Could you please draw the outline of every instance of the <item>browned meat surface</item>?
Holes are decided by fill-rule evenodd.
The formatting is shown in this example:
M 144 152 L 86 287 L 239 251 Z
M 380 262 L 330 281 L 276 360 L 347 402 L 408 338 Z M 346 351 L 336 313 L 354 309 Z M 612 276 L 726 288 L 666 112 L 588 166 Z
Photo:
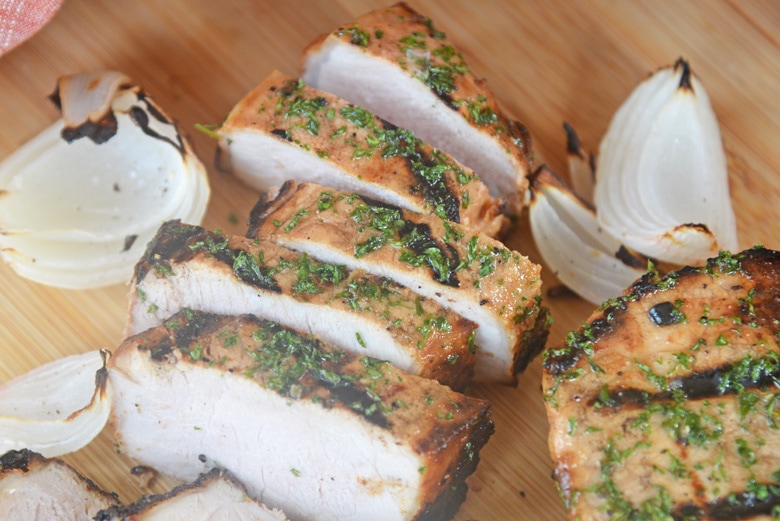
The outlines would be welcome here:
M 480 450 L 494 430 L 488 402 L 457 393 L 432 380 L 405 374 L 386 362 L 336 349 L 318 340 L 249 315 L 229 317 L 189 311 L 173 317 L 163 325 L 125 340 L 110 361 L 110 377 L 114 392 L 113 422 L 121 451 L 141 463 L 187 481 L 216 464 L 231 471 L 257 499 L 297 521 L 446 520 L 453 516 L 467 495 L 466 478 L 476 469 Z
M 464 388 L 472 378 L 476 357 L 471 346 L 476 325 L 453 312 L 389 279 L 346 268 L 338 263 L 325 263 L 271 242 L 213 233 L 199 227 L 170 222 L 162 226 L 137 265 L 131 293 L 127 335 L 135 334 L 160 324 L 177 311 L 186 308 L 224 314 L 254 314 L 318 336 L 340 347 L 388 361 L 408 372 L 435 379 L 457 389 Z
M 452 155 L 460 162 L 474 170 L 494 197 L 505 197 L 515 210 L 521 205 L 522 196 L 528 185 L 527 176 L 532 155 L 531 138 L 526 128 L 520 123 L 505 116 L 484 80 L 476 77 L 453 42 L 428 18 L 403 3 L 367 13 L 342 26 L 311 44 L 305 54 L 303 79 L 307 84 L 332 93 L 369 110 L 391 123 L 410 130 L 427 143 Z
M 395 126 L 365 110 L 333 95 L 306 85 L 300 80 L 274 72 L 244 97 L 232 110 L 217 132 L 220 137 L 220 163 L 249 184 L 262 190 L 279 186 L 288 179 L 313 182 L 352 192 L 414 211 L 437 213 L 448 219 L 493 235 L 499 232 L 506 220 L 501 213 L 501 200 L 493 199 L 473 171 L 459 164 L 448 154 L 432 148 L 409 131 Z
M 25 449 L 20 451 L 10 450 L 0 457 L 0 518 L 4 521 L 92 521 L 99 510 L 107 508 L 119 502 L 117 497 L 104 491 L 69 465 L 56 458 L 47 459 L 35 452 Z
M 282 511 L 270 509 L 248 496 L 245 486 L 225 469 L 215 468 L 201 475 L 193 482 L 181 485 L 164 494 L 145 496 L 130 505 L 113 507 L 99 511 L 94 521 L 287 521 Z
M 273 200 L 263 196 L 251 213 L 249 234 L 308 254 L 321 261 L 340 264 L 390 278 L 454 311 L 479 325 L 476 332 L 477 362 L 475 378 L 480 381 L 515 383 L 516 376 L 543 347 L 549 327 L 547 310 L 541 306 L 541 290 L 540 267 L 496 240 L 433 215 L 407 211 L 348 193 L 313 184 L 288 182 Z
M 723 253 L 701 268 L 684 268 L 663 277 L 650 273 L 628 288 L 622 297 L 604 303 L 579 330 L 569 334 L 563 343 L 544 352 L 544 391 L 550 424 L 550 451 L 555 464 L 555 475 L 573 520 L 628 519 L 710 520 L 777 519 L 780 509 L 780 349 L 777 342 L 780 335 L 780 253 L 759 247 L 737 254 Z

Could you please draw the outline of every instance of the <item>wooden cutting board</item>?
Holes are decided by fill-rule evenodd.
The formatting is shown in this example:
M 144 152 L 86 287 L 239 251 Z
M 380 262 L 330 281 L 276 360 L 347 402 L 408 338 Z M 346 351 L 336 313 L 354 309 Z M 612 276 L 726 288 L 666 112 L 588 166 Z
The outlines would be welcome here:
M 535 139 L 537 165 L 545 162 L 555 171 L 565 174 L 565 144 L 562 121 L 571 122 L 588 148 L 596 149 L 613 113 L 637 82 L 654 69 L 686 57 L 706 87 L 722 126 L 723 139 L 730 159 L 731 184 L 742 248 L 758 243 L 780 249 L 780 4 L 774 1 L 653 2 L 536 0 L 436 1 L 410 0 L 412 7 L 427 15 L 458 44 L 475 72 L 486 79 L 508 114 L 526 123 Z M 311 40 L 362 13 L 388 4 L 372 0 L 308 1 L 233 0 L 67 0 L 55 19 L 39 35 L 0 59 L 0 161 L 59 117 L 46 98 L 60 75 L 95 69 L 117 69 L 136 79 L 192 137 L 196 150 L 209 168 L 213 194 L 204 225 L 239 234 L 257 194 L 211 166 L 215 147 L 209 138 L 193 130 L 194 123 L 218 123 L 237 100 L 275 68 L 293 76 L 299 73 L 301 52 Z M 518 387 L 478 386 L 471 392 L 492 401 L 497 432 L 483 452 L 481 464 L 469 481 L 470 493 L 456 520 L 556 520 L 566 517 L 551 476 L 552 466 L 546 446 L 547 424 L 540 389 L 541 366 L 538 359 L 521 378 Z M 121 340 L 128 287 L 120 285 L 98 290 L 76 291 L 46 287 L 21 279 L 9 267 L 0 265 L 0 382 L 61 356 L 103 347 L 115 348 Z M 174 481 L 160 477 L 147 486 L 130 472 L 134 462 L 116 452 L 109 428 L 90 446 L 66 458 L 105 489 L 116 491 L 124 502 L 171 487 Z M 571 295 L 546 299 L 555 320 L 550 341 L 556 343 L 585 319 L 594 306 Z M 507 244 L 541 263 L 526 223 L 518 223 Z M 558 285 L 553 273 L 545 269 L 542 276 L 547 289 Z

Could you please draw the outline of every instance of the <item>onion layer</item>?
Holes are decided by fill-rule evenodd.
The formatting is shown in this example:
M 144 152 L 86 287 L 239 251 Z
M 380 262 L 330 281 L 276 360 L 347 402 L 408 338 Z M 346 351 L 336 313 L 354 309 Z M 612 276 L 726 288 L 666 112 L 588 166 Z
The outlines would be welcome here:
M 559 177 L 545 167 L 541 167 L 532 177 L 529 217 L 532 232 L 539 250 L 547 265 L 553 270 L 560 281 L 580 296 L 598 305 L 608 299 L 621 295 L 622 291 L 646 271 L 647 260 L 630 253 L 623 245 L 599 226 L 593 208 L 573 193 Z
M 729 193 L 727 165 L 717 121 L 706 92 L 685 61 L 679 60 L 674 66 L 659 70 L 638 86 L 615 114 L 600 145 L 594 199 L 599 221 L 607 231 L 633 249 L 658 260 L 681 265 L 700 264 L 723 249 L 737 250 L 736 224 Z
M 191 224 L 199 224 L 205 212 L 210 193 L 206 171 L 172 120 L 141 90 L 120 73 L 108 71 L 61 77 L 53 99 L 61 105 L 63 118 L 21 147 L 0 165 L 0 252 L 18 274 L 44 284 L 76 289 L 101 286 L 127 281 L 146 244 L 165 220 L 178 219 Z
M 96 350 L 82 354 L 65 357 L 43 365 L 0 386 L 0 453 L 26 448 L 39 453 L 46 457 L 55 457 L 75 451 L 85 446 L 101 432 L 109 416 L 111 407 L 111 390 L 106 366 L 109 353 L 104 350 Z

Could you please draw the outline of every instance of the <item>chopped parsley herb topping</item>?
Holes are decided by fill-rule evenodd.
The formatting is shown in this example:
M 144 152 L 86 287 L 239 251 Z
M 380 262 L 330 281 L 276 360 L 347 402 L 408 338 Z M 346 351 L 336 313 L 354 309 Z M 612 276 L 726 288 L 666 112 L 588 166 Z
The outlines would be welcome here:
M 358 25 L 356 24 L 350 27 L 339 29 L 337 32 L 338 36 L 348 35 L 350 38 L 350 43 L 357 46 L 366 47 L 370 44 L 371 36 L 368 31 L 360 29 Z M 378 35 L 376 34 L 377 39 L 381 39 L 381 30 Z
M 337 127 L 330 135 L 330 140 L 339 140 L 338 146 L 345 145 L 352 149 L 352 159 L 401 157 L 406 159 L 418 183 L 411 188 L 413 193 L 420 193 L 431 210 L 452 221 L 460 222 L 459 208 L 468 206 L 469 201 L 458 200 L 464 197 L 452 190 L 447 181 L 453 177 L 461 186 L 477 180 L 476 174 L 467 173 L 456 162 L 441 151 L 431 148 L 416 137 L 412 131 L 390 125 L 363 108 L 349 104 L 338 109 L 332 106 L 323 96 L 307 91 L 301 80 L 289 82 L 283 87 L 276 90 L 275 128 L 273 133 L 307 150 L 314 149 L 314 143 L 298 132 L 294 137 L 291 131 L 300 128 L 305 129 L 309 135 L 319 135 L 323 119 L 334 120 L 338 115 L 347 123 Z M 331 157 L 329 150 L 313 150 L 319 157 Z
M 294 229 L 299 224 L 301 219 L 309 214 L 309 210 L 304 208 L 297 211 L 292 217 L 289 222 L 284 228 L 284 232 L 288 233 Z
M 568 426 L 564 434 L 574 447 L 580 438 L 601 447 L 600 475 L 594 485 L 572 486 L 565 493 L 569 509 L 581 515 L 576 506 L 595 501 L 610 519 L 645 520 L 690 520 L 702 518 L 745 518 L 763 514 L 780 520 L 780 473 L 758 466 L 766 461 L 780 429 L 780 345 L 776 345 L 780 320 L 772 319 L 773 307 L 758 310 L 759 303 L 776 300 L 772 289 L 758 295 L 769 284 L 764 274 L 749 271 L 745 253 L 723 253 L 700 268 L 693 267 L 662 277 L 650 272 L 623 296 L 603 303 L 600 316 L 568 336 L 561 347 L 548 348 L 543 357 L 549 380 L 544 398 L 551 407 L 558 407 L 567 382 L 587 375 L 588 379 L 566 391 Z M 658 351 L 620 350 L 623 337 L 618 333 L 610 339 L 609 352 L 594 343 L 603 335 L 645 314 L 658 327 L 686 323 L 691 316 L 691 325 L 658 336 L 663 342 L 680 344 L 676 352 L 667 345 Z M 648 500 L 636 499 L 621 482 L 631 467 L 640 471 Z M 729 300 L 707 303 L 700 289 L 715 286 L 714 298 L 720 298 L 723 289 L 739 293 Z M 596 427 L 606 414 L 623 414 L 626 419 L 609 432 Z M 672 480 L 685 480 L 680 487 L 691 487 L 703 502 L 681 500 Z M 689 300 L 663 300 L 662 292 L 675 287 Z M 728 275 L 741 275 L 753 282 L 744 285 L 724 278 Z M 649 295 L 655 306 L 631 305 L 633 301 Z M 602 378 L 598 366 L 605 361 L 615 372 Z M 703 276 L 691 285 L 681 286 L 688 276 Z M 741 325 L 758 328 L 760 323 L 767 330 L 753 331 Z M 575 401 L 590 409 L 571 409 Z M 642 376 L 651 386 L 641 384 Z

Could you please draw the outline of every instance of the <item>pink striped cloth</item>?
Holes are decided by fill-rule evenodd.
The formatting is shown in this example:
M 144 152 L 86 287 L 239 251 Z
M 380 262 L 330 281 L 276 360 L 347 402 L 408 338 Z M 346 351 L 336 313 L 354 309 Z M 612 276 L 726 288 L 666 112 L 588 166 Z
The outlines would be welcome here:
M 63 0 L 0 0 L 0 57 L 33 35 L 53 17 L 60 7 Z

